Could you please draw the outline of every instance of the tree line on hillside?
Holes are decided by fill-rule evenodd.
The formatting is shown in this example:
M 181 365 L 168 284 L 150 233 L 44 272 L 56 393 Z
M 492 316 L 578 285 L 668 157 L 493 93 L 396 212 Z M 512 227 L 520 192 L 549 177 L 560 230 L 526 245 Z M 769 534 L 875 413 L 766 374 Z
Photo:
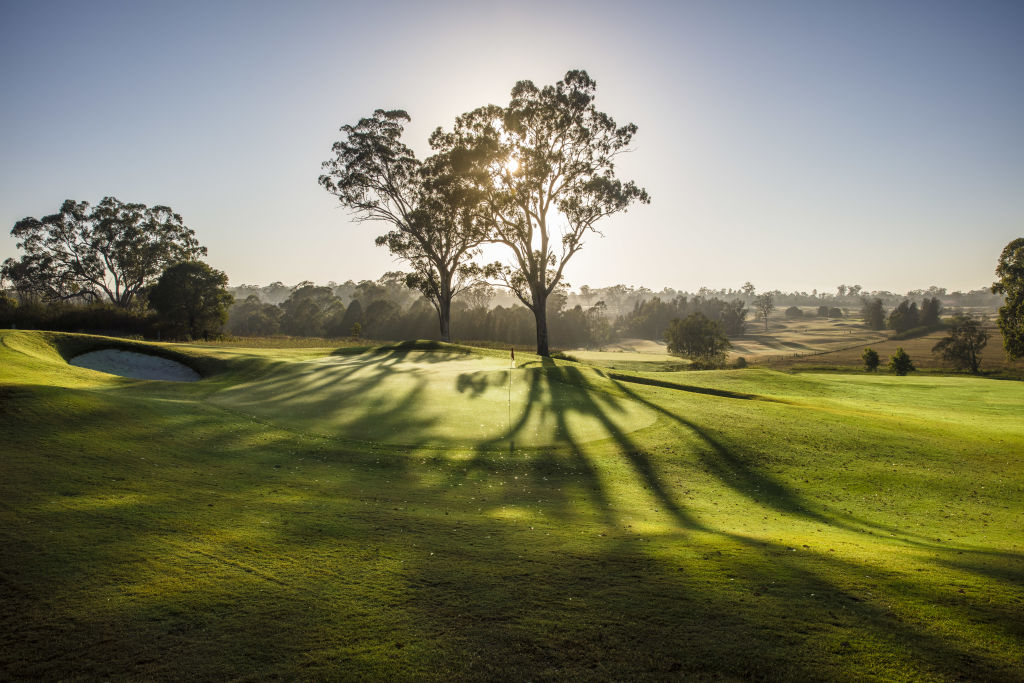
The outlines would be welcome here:
M 866 326 L 874 330 L 881 330 L 887 327 L 899 333 L 904 333 L 919 329 L 923 331 L 938 326 L 943 308 L 942 303 L 938 297 L 927 297 L 922 300 L 920 306 L 915 302 L 908 299 L 901 300 L 886 316 L 886 310 L 881 298 L 866 298 L 862 299 L 861 316 Z

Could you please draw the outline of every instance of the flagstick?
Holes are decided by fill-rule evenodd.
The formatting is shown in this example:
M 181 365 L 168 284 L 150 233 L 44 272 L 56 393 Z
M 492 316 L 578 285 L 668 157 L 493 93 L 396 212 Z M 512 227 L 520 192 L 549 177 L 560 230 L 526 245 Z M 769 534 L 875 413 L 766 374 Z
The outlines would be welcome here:
M 508 424 L 509 436 L 511 440 L 511 398 L 512 376 L 512 369 L 514 369 L 514 346 L 510 350 L 510 365 L 509 372 L 508 395 Z

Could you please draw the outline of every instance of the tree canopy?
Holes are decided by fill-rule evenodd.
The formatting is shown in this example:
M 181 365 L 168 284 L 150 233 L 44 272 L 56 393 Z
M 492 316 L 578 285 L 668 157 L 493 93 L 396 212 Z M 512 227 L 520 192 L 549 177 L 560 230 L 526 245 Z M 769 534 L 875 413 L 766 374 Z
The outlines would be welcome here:
M 940 340 L 932 349 L 933 353 L 941 353 L 944 360 L 952 362 L 957 369 L 967 370 L 973 374 L 978 374 L 980 368 L 981 354 L 988 341 L 988 333 L 982 328 L 979 320 L 970 316 L 960 314 L 953 317 L 949 335 Z
M 407 285 L 420 291 L 436 308 L 443 341 L 450 341 L 450 315 L 452 298 L 472 282 L 475 271 L 469 262 L 486 233 L 476 208 L 481 198 L 473 186 L 453 171 L 451 157 L 445 154 L 434 155 L 422 163 L 400 139 L 410 116 L 403 110 L 386 111 L 378 108 L 371 117 L 362 119 L 355 125 L 342 125 L 343 138 L 333 144 L 334 157 L 323 163 L 324 172 L 319 179 L 320 184 L 355 214 L 357 221 L 382 221 L 393 229 L 378 237 L 376 243 L 410 264 L 414 270 L 406 279 Z
M 891 355 L 888 365 L 889 369 L 895 374 L 900 376 L 904 376 L 910 372 L 916 370 L 911 359 L 902 347 L 898 347 L 896 351 Z
M 172 335 L 194 339 L 211 337 L 219 333 L 228 316 L 228 309 L 234 299 L 226 290 L 228 279 L 224 273 L 202 262 L 180 262 L 166 269 L 149 293 L 150 304 L 159 316 L 166 331 Z
M 511 263 L 493 263 L 486 272 L 509 289 L 535 315 L 538 354 L 548 355 L 547 300 L 561 283 L 566 264 L 584 245 L 584 238 L 602 218 L 627 209 L 634 202 L 649 203 L 648 193 L 631 181 L 623 182 L 615 176 L 615 159 L 626 150 L 638 128 L 632 123 L 619 127 L 611 117 L 594 106 L 596 83 L 584 70 L 572 70 L 554 85 L 539 87 L 527 79 L 514 85 L 507 107 L 488 105 L 459 116 L 450 132 L 437 129 L 430 140 L 433 149 L 450 156 L 455 169 L 479 192 L 490 241 L 506 246 L 511 251 Z
M 18 221 L 11 231 L 25 253 L 18 261 L 10 257 L 3 263 L 2 274 L 20 292 L 49 301 L 80 299 L 99 301 L 105 299 L 120 307 L 129 307 L 144 287 L 151 283 L 171 264 L 198 259 L 208 251 L 196 241 L 195 233 L 184 224 L 182 217 L 164 205 L 149 207 L 142 204 L 123 203 L 113 197 L 106 197 L 97 205 L 91 208 L 88 202 L 65 201 L 58 212 L 39 219 L 30 217 Z
M 997 280 L 991 287 L 992 293 L 1005 295 L 1004 305 L 999 309 L 998 323 L 1003 335 L 1005 349 L 1009 358 L 1014 359 L 1024 356 L 1024 238 L 1017 238 L 1006 245 L 999 258 L 996 269 Z
M 869 329 L 876 330 L 882 330 L 885 324 L 885 312 L 881 298 L 870 299 L 865 296 L 862 300 L 862 307 L 861 314 L 865 324 Z
M 717 366 L 722 364 L 731 345 L 721 327 L 717 322 L 698 312 L 681 319 L 672 320 L 665 334 L 669 352 L 682 355 L 704 365 Z
M 768 328 L 768 318 L 771 313 L 776 307 L 774 301 L 774 295 L 770 292 L 766 292 L 754 298 L 753 306 L 763 320 L 766 331 Z

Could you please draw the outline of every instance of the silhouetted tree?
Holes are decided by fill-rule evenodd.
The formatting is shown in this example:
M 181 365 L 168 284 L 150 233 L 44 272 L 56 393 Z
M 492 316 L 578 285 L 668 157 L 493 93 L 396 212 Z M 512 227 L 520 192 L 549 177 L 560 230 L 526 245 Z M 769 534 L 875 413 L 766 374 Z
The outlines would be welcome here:
M 679 354 L 703 364 L 716 366 L 722 364 L 731 345 L 719 324 L 700 313 L 695 313 L 681 320 L 677 319 L 672 320 L 665 334 L 669 352 Z
M 451 299 L 472 280 L 474 273 L 469 260 L 485 234 L 476 207 L 481 198 L 473 184 L 453 171 L 449 154 L 438 154 L 422 164 L 400 139 L 409 116 L 404 110 L 387 111 L 378 109 L 371 118 L 363 118 L 355 125 L 345 125 L 340 129 L 344 136 L 333 145 L 334 158 L 324 162 L 319 182 L 361 221 L 383 221 L 394 228 L 375 241 L 410 264 L 414 271 L 407 276 L 407 285 L 423 293 L 436 308 L 442 339 L 450 342 Z
M 871 372 L 876 371 L 880 363 L 880 359 L 878 353 L 868 346 L 863 352 L 861 356 L 866 370 Z
M 585 71 L 570 71 L 556 85 L 539 88 L 530 81 L 519 81 L 514 87 L 507 107 L 487 106 L 459 116 L 451 133 L 436 130 L 430 139 L 433 149 L 452 154 L 451 159 L 483 195 L 491 241 L 508 246 L 514 258 L 511 265 L 492 264 L 487 274 L 504 283 L 535 316 L 537 353 L 549 356 L 547 300 L 561 282 L 565 265 L 583 246 L 585 236 L 601 218 L 627 209 L 634 202 L 649 203 L 648 192 L 631 182 L 623 183 L 614 176 L 615 157 L 625 151 L 637 129 L 633 123 L 618 127 L 612 118 L 594 107 L 596 83 Z M 558 236 L 553 219 L 556 211 L 565 230 Z
M 768 318 L 771 312 L 775 310 L 774 297 L 771 292 L 766 292 L 755 297 L 753 305 L 759 316 L 763 319 L 766 332 L 768 329 Z
M 1000 255 L 995 272 L 999 280 L 992 285 L 991 290 L 994 294 L 1001 294 L 1005 296 L 1004 304 L 999 309 L 998 323 L 1001 330 L 1007 355 L 1011 360 L 1024 356 L 1024 238 L 1018 238 L 1007 244 Z
M 940 300 L 936 297 L 922 299 L 919 317 L 920 325 L 925 326 L 932 327 L 939 324 L 942 307 Z
M 276 334 L 280 331 L 280 323 L 283 312 L 280 307 L 267 303 L 263 303 L 257 295 L 251 294 L 242 301 L 237 301 L 230 307 L 226 328 L 232 334 L 246 336 L 268 336 Z
M 932 349 L 933 353 L 941 353 L 944 360 L 952 362 L 957 369 L 965 369 L 974 374 L 978 374 L 980 365 L 982 349 L 987 345 L 988 333 L 981 328 L 981 323 L 978 319 L 965 315 L 957 315 L 953 317 L 949 335 L 940 340 Z
M 340 324 L 340 328 L 347 333 L 351 333 L 354 325 L 359 324 L 361 332 L 363 323 L 363 308 L 361 303 L 357 298 L 349 303 Z M 358 334 L 352 333 L 352 336 L 359 336 Z
M 888 326 L 898 332 L 903 332 L 918 327 L 920 324 L 919 312 L 916 304 L 904 299 L 890 314 L 888 321 Z
M 149 292 L 149 303 L 158 315 L 161 325 L 172 335 L 193 338 L 207 338 L 219 334 L 228 314 L 233 298 L 226 290 L 228 279 L 224 273 L 202 262 L 193 261 L 176 264 L 166 269 Z
M 890 358 L 888 365 L 889 369 L 896 375 L 903 376 L 916 369 L 915 368 L 909 356 L 902 347 L 898 347 L 896 351 Z
M 744 334 L 746 325 L 746 317 L 748 312 L 746 308 L 746 302 L 742 299 L 736 299 L 731 302 L 725 304 L 722 308 L 719 318 L 722 328 L 726 335 L 732 337 Z
M 106 197 L 92 209 L 87 202 L 64 201 L 59 212 L 39 219 L 28 217 L 18 221 L 11 231 L 25 253 L 19 260 L 7 259 L 2 266 L 3 277 L 11 281 L 16 290 L 36 292 L 43 300 L 53 301 L 77 298 L 96 301 L 105 298 L 119 307 L 129 307 L 138 294 L 169 266 L 177 262 L 194 260 L 206 254 L 206 248 L 199 245 L 192 230 L 185 226 L 181 217 L 166 206 L 148 207 L 142 204 L 125 204 L 113 197 Z
M 884 328 L 885 324 L 885 313 L 882 300 L 879 298 L 869 299 L 865 297 L 862 300 L 862 307 L 861 314 L 865 324 L 869 329 L 876 330 L 880 330 Z

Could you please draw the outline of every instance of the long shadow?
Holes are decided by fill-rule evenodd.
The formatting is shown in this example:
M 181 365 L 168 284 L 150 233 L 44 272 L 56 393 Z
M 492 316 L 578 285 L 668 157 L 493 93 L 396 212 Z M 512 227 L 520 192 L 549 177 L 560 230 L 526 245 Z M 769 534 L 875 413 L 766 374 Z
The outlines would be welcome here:
M 887 583 L 878 596 L 864 578 L 875 567 L 723 533 L 672 553 L 625 533 L 579 543 L 574 534 L 534 532 L 480 515 L 454 533 L 448 517 L 406 510 L 403 499 L 422 494 L 412 505 L 436 506 L 436 489 L 421 486 L 408 456 L 344 452 L 329 442 L 270 435 L 260 425 L 225 424 L 201 402 L 180 413 L 157 401 L 134 401 L 130 392 L 111 392 L 91 410 L 74 389 L 11 394 L 19 418 L 0 425 L 11 446 L 39 460 L 22 477 L 35 489 L 24 494 L 8 480 L 2 486 L 18 495 L 3 501 L 8 552 L 0 558 L 0 602 L 11 608 L 0 619 L 8 650 L 0 659 L 0 678 L 257 678 L 636 679 L 723 678 L 765 680 L 847 679 L 874 675 L 1008 681 L 1020 677 L 1020 657 L 985 642 L 989 632 L 1019 636 L 1021 622 L 1014 594 L 989 605 L 985 595 L 940 590 L 939 582 Z M 158 495 L 129 507 L 90 511 L 40 506 L 40 475 L 87 496 L 115 492 L 122 486 L 146 486 Z M 272 464 L 299 460 L 322 446 L 327 464 L 353 464 L 340 484 L 315 488 L 323 468 L 287 477 Z M 905 604 L 941 606 L 960 630 L 942 630 L 924 622 L 933 611 L 901 608 Z M 154 467 L 140 465 L 157 433 L 180 434 L 178 441 L 162 440 Z M 260 502 L 267 489 L 291 487 L 281 503 Z M 732 555 L 719 539 L 745 544 L 751 554 Z M 535 377 L 541 397 L 550 392 L 551 376 Z M 116 453 L 102 434 L 119 428 Z M 57 437 L 45 431 L 55 419 L 63 422 Z M 279 515 L 268 528 L 261 521 L 274 512 Z M 248 439 L 269 437 L 256 449 Z
M 703 440 L 713 452 L 698 451 L 698 455 L 708 471 L 716 475 L 723 484 L 757 503 L 765 503 L 780 512 L 791 514 L 809 520 L 859 533 L 865 533 L 866 529 L 892 534 L 903 543 L 933 550 L 949 550 L 945 546 L 937 544 L 927 538 L 901 528 L 861 519 L 848 514 L 833 513 L 826 515 L 812 509 L 812 504 L 780 481 L 755 469 L 706 429 L 650 400 L 617 382 L 620 389 L 630 397 L 656 411 L 689 430 Z
M 771 402 L 788 403 L 780 399 L 759 395 L 691 385 L 687 385 L 669 381 L 610 372 L 606 376 L 613 381 L 639 384 L 714 396 L 737 399 L 766 401 Z
M 614 514 L 607 494 L 583 442 L 574 436 L 570 417 L 574 414 L 597 420 L 606 434 L 617 446 L 617 452 L 624 456 L 639 477 L 644 488 L 649 490 L 680 527 L 688 529 L 704 529 L 703 525 L 691 514 L 680 506 L 662 480 L 648 456 L 611 417 L 610 413 L 623 411 L 621 400 L 607 392 L 591 387 L 589 380 L 579 368 L 559 366 L 550 359 L 542 358 L 540 368 L 530 368 L 528 389 L 524 407 L 504 432 L 478 446 L 476 458 L 483 462 L 490 462 L 489 451 L 504 444 L 512 444 L 531 421 L 549 417 L 554 421 L 554 432 L 557 443 L 571 454 L 574 468 L 583 473 L 592 496 L 597 500 L 608 522 L 615 523 Z M 458 388 L 475 396 L 482 394 L 487 385 L 483 381 L 460 377 Z M 567 392 L 572 392 L 571 401 Z
M 366 358 L 315 359 L 306 363 L 282 362 L 273 364 L 263 377 L 225 388 L 209 397 L 212 404 L 236 413 L 254 416 L 284 428 L 294 423 L 295 428 L 307 433 L 353 441 L 386 441 L 409 447 L 421 447 L 427 443 L 431 428 L 440 423 L 440 417 L 427 415 L 421 410 L 426 381 L 418 375 L 416 367 L 404 367 L 401 363 L 420 350 L 412 345 L 381 350 Z M 375 396 L 370 390 L 398 373 L 409 376 L 415 385 L 400 395 Z M 422 361 L 436 363 L 467 356 L 462 353 L 427 353 L 416 357 L 417 365 Z M 332 415 L 338 415 L 340 432 L 325 432 L 318 422 Z M 284 408 L 295 414 L 298 420 L 275 420 L 275 411 Z

